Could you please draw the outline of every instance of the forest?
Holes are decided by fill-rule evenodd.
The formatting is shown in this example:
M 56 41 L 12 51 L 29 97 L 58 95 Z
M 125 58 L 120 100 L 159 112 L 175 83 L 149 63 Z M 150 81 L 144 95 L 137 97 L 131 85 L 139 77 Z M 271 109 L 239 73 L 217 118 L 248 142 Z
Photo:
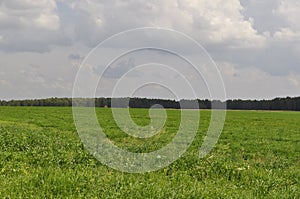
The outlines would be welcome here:
M 234 110 L 283 110 L 300 111 L 300 97 L 287 97 L 285 98 L 277 98 L 270 100 L 244 100 L 238 99 L 232 100 L 228 100 L 225 102 L 214 100 L 214 101 L 198 99 L 199 109 L 212 109 L 212 101 L 215 106 L 213 108 L 224 107 L 226 104 L 227 109 Z M 54 98 L 38 99 L 14 100 L 0 100 L 0 106 L 73 106 L 80 106 L 93 107 L 91 106 L 100 107 L 111 107 L 113 99 L 109 98 L 74 98 L 76 99 L 68 98 L 58 98 Z M 180 109 L 180 104 L 182 103 L 192 101 L 190 100 L 181 100 L 179 101 L 167 99 L 160 99 L 138 98 L 114 98 L 115 102 L 119 102 L 113 104 L 113 107 L 126 108 L 149 108 L 157 104 L 161 105 L 165 108 L 174 109 Z M 192 109 L 196 107 L 190 107 Z

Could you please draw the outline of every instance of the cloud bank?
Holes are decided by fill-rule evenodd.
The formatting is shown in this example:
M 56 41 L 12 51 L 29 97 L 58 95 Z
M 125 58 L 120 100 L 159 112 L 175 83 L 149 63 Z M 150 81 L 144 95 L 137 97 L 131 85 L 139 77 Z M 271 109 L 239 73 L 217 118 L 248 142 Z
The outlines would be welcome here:
M 271 98 L 275 96 L 299 95 L 300 75 L 300 22 L 300 2 L 296 0 L 276 0 L 272 1 L 262 0 L 217 0 L 213 1 L 201 0 L 190 0 L 178 1 L 170 0 L 160 1 L 152 0 L 148 1 L 136 0 L 121 1 L 75 0 L 1 0 L 0 5 L 0 85 L 1 93 L 0 98 L 29 98 L 49 96 L 70 96 L 75 75 L 80 63 L 89 51 L 100 42 L 112 35 L 128 29 L 143 27 L 159 27 L 168 28 L 180 31 L 194 38 L 206 48 L 221 69 L 227 89 L 229 98 Z M 115 78 L 120 71 L 111 70 L 107 78 Z M 171 44 L 183 48 L 190 48 L 179 43 Z

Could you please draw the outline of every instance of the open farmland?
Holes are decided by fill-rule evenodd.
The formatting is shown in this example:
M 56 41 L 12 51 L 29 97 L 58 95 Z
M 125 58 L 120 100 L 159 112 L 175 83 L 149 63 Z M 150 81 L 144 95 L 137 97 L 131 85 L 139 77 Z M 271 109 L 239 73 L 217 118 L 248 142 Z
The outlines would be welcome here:
M 224 129 L 218 143 L 212 152 L 202 159 L 198 159 L 198 151 L 207 130 L 210 118 L 210 110 L 199 111 L 201 119 L 197 136 L 189 149 L 183 156 L 168 167 L 151 173 L 137 174 L 122 173 L 103 165 L 85 150 L 76 131 L 70 107 L 0 107 L 0 198 L 129 198 L 291 198 L 300 198 L 300 112 L 232 111 L 228 111 Z M 167 110 L 168 118 L 163 131 L 152 138 L 144 139 L 132 138 L 120 131 L 113 119 L 110 109 L 97 109 L 100 123 L 108 137 L 118 146 L 133 152 L 147 152 L 156 150 L 170 142 L 179 127 L 180 119 L 180 110 Z M 130 109 L 132 117 L 137 124 L 146 125 L 150 121 L 147 109 Z

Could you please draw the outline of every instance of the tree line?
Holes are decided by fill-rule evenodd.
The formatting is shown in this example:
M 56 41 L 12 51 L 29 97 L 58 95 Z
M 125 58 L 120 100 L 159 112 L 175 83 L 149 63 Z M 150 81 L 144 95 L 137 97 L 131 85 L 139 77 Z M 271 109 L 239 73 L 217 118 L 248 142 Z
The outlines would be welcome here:
M 191 102 L 194 100 L 182 100 L 178 101 L 165 99 L 134 98 L 114 98 L 113 100 L 110 98 L 88 98 L 90 99 L 82 98 L 49 98 L 45 99 L 39 99 L 17 100 L 11 100 L 7 101 L 3 100 L 0 100 L 0 106 L 73 106 L 100 107 L 116 107 L 145 108 L 149 108 L 158 104 L 166 108 L 170 108 L 179 109 L 183 103 L 190 104 L 185 102 Z M 300 97 L 287 97 L 285 98 L 277 98 L 270 100 L 243 100 L 239 99 L 235 100 L 228 100 L 224 102 L 216 100 L 212 101 L 208 100 L 197 100 L 199 109 L 221 108 L 225 106 L 229 109 L 236 110 L 287 110 L 300 111 Z M 184 108 L 196 108 L 193 106 L 189 107 Z

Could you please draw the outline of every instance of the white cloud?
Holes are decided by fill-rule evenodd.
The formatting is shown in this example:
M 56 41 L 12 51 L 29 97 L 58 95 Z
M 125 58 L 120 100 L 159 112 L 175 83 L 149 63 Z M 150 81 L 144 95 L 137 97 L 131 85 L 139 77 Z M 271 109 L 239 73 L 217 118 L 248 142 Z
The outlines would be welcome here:
M 114 0 L 107 1 L 91 0 L 0 0 L 0 52 L 0 58 L 1 72 L 7 70 L 5 76 L 1 76 L 1 98 L 14 97 L 24 97 L 70 95 L 74 76 L 81 61 L 92 47 L 112 35 L 128 29 L 147 26 L 156 26 L 178 30 L 191 36 L 205 46 L 213 57 L 220 65 L 228 87 L 229 97 L 257 98 L 280 95 L 286 95 L 299 93 L 300 71 L 300 60 L 299 56 L 300 48 L 300 2 L 296 0 L 277 0 L 269 1 L 247 0 L 185 0 L 181 1 L 167 0 L 161 1 L 151 0 L 147 1 L 139 0 L 122 1 Z M 193 50 L 179 42 L 167 44 L 190 52 Z M 42 67 L 33 69 L 32 63 Z M 159 41 L 165 42 L 164 36 L 160 36 Z M 22 70 L 28 73 L 15 73 Z M 22 91 L 27 91 L 23 96 Z
M 0 5 L 0 27 L 1 33 L 3 37 L 1 49 L 8 51 L 32 51 L 43 52 L 49 50 L 50 46 L 55 45 L 63 45 L 67 42 L 62 33 L 60 29 L 61 24 L 59 16 L 57 12 L 57 8 L 55 0 L 42 0 L 38 1 L 30 0 L 3 0 Z
M 274 98 L 280 96 L 288 96 L 290 95 L 295 96 L 299 94 L 299 89 L 300 75 L 291 74 L 283 76 L 273 76 L 260 69 L 256 67 L 241 68 L 237 68 L 234 64 L 230 63 L 219 63 L 220 68 L 222 72 L 225 85 L 227 91 L 227 95 L 231 98 L 254 99 L 252 98 L 261 99 L 269 99 Z
M 300 40 L 300 25 L 299 21 L 300 17 L 300 2 L 296 0 L 291 0 L 285 1 L 287 0 L 281 0 L 278 7 L 272 11 L 282 17 L 286 21 L 286 25 L 280 28 L 279 29 L 278 31 L 274 33 L 274 38 L 275 40 L 284 41 Z
M 228 47 L 259 47 L 264 45 L 265 39 L 263 35 L 259 35 L 253 27 L 253 21 L 250 19 L 245 19 L 242 14 L 243 8 L 238 0 L 221 0 L 215 1 L 197 0 L 175 1 L 171 0 L 159 1 L 121 1 L 102 1 L 91 0 L 87 1 L 60 1 L 64 4 L 69 6 L 73 13 L 82 13 L 77 16 L 78 22 L 75 26 L 80 26 L 81 28 L 76 28 L 77 39 L 84 40 L 89 40 L 94 44 L 111 35 L 127 29 L 148 26 L 154 26 L 179 30 L 192 36 L 203 43 L 215 43 L 228 45 Z
M 293 74 L 289 74 L 288 76 L 288 80 L 292 87 L 299 87 L 300 85 L 300 75 Z
M 199 31 L 207 35 L 211 42 L 222 43 L 228 44 L 229 46 L 236 47 L 258 47 L 264 45 L 264 36 L 258 34 L 256 30 L 253 27 L 253 23 L 252 19 L 245 19 L 241 12 L 243 11 L 243 8 L 238 0 L 230 1 L 226 0 L 210 1 L 200 0 L 202 1 L 188 1 L 191 3 L 184 4 L 185 9 L 191 13 L 192 13 L 193 23 L 197 27 Z
M 300 31 L 294 32 L 296 31 L 291 30 L 291 28 L 281 28 L 279 31 L 275 32 L 273 36 L 276 41 L 300 41 Z
M 46 29 L 53 30 L 58 30 L 60 26 L 59 19 L 60 18 L 56 15 L 49 15 L 41 14 L 35 21 L 37 25 Z
M 299 21 L 300 15 L 300 11 L 299 13 L 300 7 L 300 2 L 297 0 L 281 0 L 280 3 L 280 4 L 277 10 L 274 11 L 277 12 L 285 17 L 287 17 L 286 18 L 292 27 L 294 29 L 298 29 L 299 31 L 300 27 Z
M 53 0 L 41 0 L 37 1 L 31 0 L 3 0 L 0 7 L 0 15 L 1 19 L 0 27 L 5 28 L 4 23 L 13 23 L 18 27 L 14 27 L 21 29 L 30 26 L 31 28 L 36 27 L 47 28 L 45 29 L 56 27 L 54 28 L 58 28 L 60 24 L 59 18 L 56 11 L 56 2 Z

